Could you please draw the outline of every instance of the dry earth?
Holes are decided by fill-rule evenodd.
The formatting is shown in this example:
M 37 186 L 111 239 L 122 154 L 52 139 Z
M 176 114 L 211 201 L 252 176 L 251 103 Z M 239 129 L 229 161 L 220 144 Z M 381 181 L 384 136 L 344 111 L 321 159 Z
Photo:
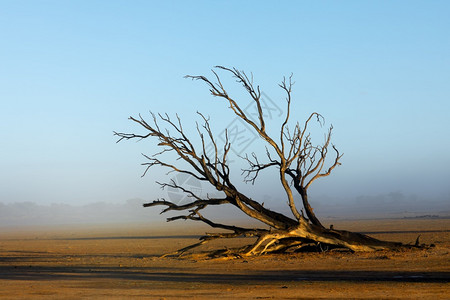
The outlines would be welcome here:
M 0 228 L 0 299 L 122 299 L 126 298 L 149 299 L 178 299 L 182 298 L 205 299 L 359 299 L 450 299 L 450 219 L 434 220 L 394 220 L 334 221 L 335 228 L 353 230 L 367 233 L 374 237 L 394 241 L 413 242 L 420 233 L 422 243 L 434 243 L 436 247 L 426 250 L 414 250 L 402 252 L 347 253 L 343 252 L 305 253 L 290 255 L 275 255 L 229 260 L 203 260 L 167 258 L 158 258 L 163 254 L 196 242 L 198 235 L 204 233 L 204 228 L 194 227 L 187 223 L 179 223 L 182 227 L 191 229 L 181 231 L 174 226 L 159 230 L 146 225 L 110 226 L 87 226 L 51 228 Z M 223 247 L 224 243 L 220 241 L 203 247 L 197 251 Z M 233 241 L 233 245 L 242 245 L 250 240 L 238 239 Z

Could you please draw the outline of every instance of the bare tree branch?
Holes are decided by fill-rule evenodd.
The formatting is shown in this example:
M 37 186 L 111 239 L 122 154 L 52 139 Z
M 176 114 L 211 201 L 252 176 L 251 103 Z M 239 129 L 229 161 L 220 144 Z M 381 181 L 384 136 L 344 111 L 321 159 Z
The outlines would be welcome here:
M 381 249 L 394 249 L 405 246 L 397 243 L 379 241 L 368 236 L 332 228 L 328 229 L 324 227 L 316 216 L 309 202 L 308 189 L 317 179 L 329 176 L 340 163 L 342 155 L 331 141 L 333 126 L 328 129 L 323 144 L 314 144 L 309 129 L 314 121 L 320 125 L 324 125 L 324 117 L 316 112 L 311 113 L 302 126 L 297 121 L 290 130 L 292 95 L 292 75 L 284 79 L 279 85 L 285 95 L 286 105 L 286 113 L 279 129 L 279 140 L 272 137 L 266 130 L 260 87 L 253 84 L 253 73 L 249 77 L 246 73 L 235 68 L 217 66 L 213 72 L 215 83 L 204 76 L 185 76 L 205 83 L 213 96 L 224 99 L 235 116 L 248 125 L 266 144 L 266 156 L 265 161 L 260 160 L 254 152 L 241 157 L 249 167 L 240 171 L 245 182 L 254 184 L 260 173 L 275 169 L 278 173 L 280 183 L 286 193 L 279 198 L 282 203 L 286 201 L 294 218 L 264 207 L 262 203 L 246 195 L 233 184 L 228 156 L 232 147 L 228 135 L 228 130 L 225 130 L 225 141 L 221 144 L 214 137 L 210 124 L 210 118 L 199 112 L 202 123 L 196 123 L 196 128 L 200 141 L 200 146 L 195 147 L 186 133 L 178 114 L 172 120 L 168 114 L 151 114 L 154 124 L 149 124 L 140 114 L 138 118 L 129 118 L 146 130 L 144 134 L 114 132 L 119 141 L 135 139 L 140 140 L 151 138 L 156 139 L 160 151 L 150 156 L 143 154 L 146 159 L 144 175 L 152 168 L 157 166 L 165 168 L 174 173 L 187 175 L 198 181 L 209 184 L 218 191 L 223 193 L 223 197 L 209 197 L 190 189 L 172 179 L 167 183 L 156 182 L 162 187 L 175 189 L 187 196 L 187 203 L 182 204 L 160 199 L 144 204 L 144 207 L 165 206 L 161 213 L 177 211 L 183 214 L 168 217 L 166 221 L 187 220 L 202 222 L 214 228 L 232 231 L 232 233 L 216 233 L 205 236 L 197 243 L 179 250 L 176 254 L 181 254 L 216 238 L 231 238 L 241 236 L 253 236 L 258 237 L 255 243 L 238 251 L 239 255 L 255 255 L 301 247 L 305 244 L 330 245 L 334 247 L 344 247 L 353 251 L 369 251 Z M 270 229 L 253 229 L 219 223 L 213 221 L 203 216 L 203 209 L 209 206 L 219 207 L 226 204 L 234 206 L 251 218 L 268 225 Z M 258 119 L 254 121 L 247 115 L 238 102 L 227 91 L 218 73 L 223 72 L 230 74 L 247 92 L 256 106 Z M 178 164 L 168 162 L 163 159 L 167 153 L 172 153 L 185 163 L 182 169 Z M 300 195 L 303 208 L 299 212 L 294 197 L 294 191 Z M 333 159 L 329 157 L 329 146 L 334 150 Z M 211 145 L 213 152 L 207 152 L 207 145 Z

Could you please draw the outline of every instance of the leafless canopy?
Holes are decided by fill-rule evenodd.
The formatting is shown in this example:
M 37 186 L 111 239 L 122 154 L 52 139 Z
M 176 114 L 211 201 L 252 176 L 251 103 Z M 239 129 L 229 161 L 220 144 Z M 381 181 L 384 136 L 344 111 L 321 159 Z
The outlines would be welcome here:
M 138 118 L 129 118 L 145 129 L 146 134 L 122 133 L 115 132 L 119 140 L 155 138 L 161 150 L 152 156 L 145 155 L 147 160 L 144 175 L 153 167 L 157 166 L 166 168 L 173 172 L 186 174 L 202 182 L 208 183 L 218 191 L 222 192 L 223 197 L 204 197 L 174 181 L 159 184 L 163 187 L 176 189 L 188 195 L 190 202 L 181 205 L 161 198 L 143 206 L 165 206 L 163 213 L 170 211 L 181 211 L 180 215 L 166 219 L 168 221 L 181 220 L 190 220 L 204 222 L 212 227 L 229 230 L 230 233 L 209 234 L 201 238 L 200 242 L 179 250 L 176 254 L 181 254 L 212 239 L 245 236 L 255 236 L 259 239 L 252 245 L 232 252 L 239 255 L 249 255 L 298 249 L 307 244 L 325 245 L 337 247 L 344 247 L 354 251 L 399 247 L 399 244 L 379 241 L 364 235 L 331 229 L 324 228 L 315 214 L 308 201 L 308 188 L 319 178 L 329 176 L 340 163 L 342 155 L 331 142 L 333 126 L 328 127 L 323 144 L 314 144 L 308 129 L 312 122 L 324 123 L 324 118 L 317 112 L 312 112 L 303 124 L 297 122 L 293 128 L 289 128 L 292 99 L 292 76 L 285 78 L 279 85 L 285 96 L 285 114 L 281 123 L 278 136 L 270 136 L 266 130 L 260 87 L 253 84 L 253 78 L 238 69 L 218 66 L 212 71 L 214 81 L 202 76 L 185 76 L 191 79 L 200 81 L 208 87 L 212 95 L 226 102 L 233 113 L 241 120 L 248 124 L 267 145 L 266 157 L 261 159 L 254 153 L 243 157 L 249 166 L 243 172 L 243 180 L 253 184 L 262 171 L 271 169 L 278 173 L 284 195 L 279 199 L 285 199 L 293 216 L 288 216 L 264 207 L 261 202 L 250 198 L 237 189 L 230 179 L 229 153 L 232 146 L 225 130 L 225 142 L 220 143 L 213 135 L 209 118 L 198 112 L 201 123 L 196 126 L 201 143 L 195 146 L 186 134 L 179 117 L 171 118 L 166 114 L 152 114 L 152 123 L 147 122 L 140 114 Z M 238 227 L 231 224 L 216 223 L 204 216 L 201 211 L 208 206 L 216 206 L 230 204 L 238 208 L 249 217 L 260 221 L 269 226 L 270 230 Z M 241 85 L 250 96 L 257 109 L 257 120 L 247 115 L 238 100 L 229 95 L 217 72 L 229 74 Z M 175 164 L 162 160 L 166 152 L 174 152 L 178 158 L 184 161 L 186 168 L 181 168 L 179 163 Z M 301 197 L 302 203 L 296 203 L 293 193 L 298 193 Z M 207 145 L 213 145 L 213 154 L 207 151 Z

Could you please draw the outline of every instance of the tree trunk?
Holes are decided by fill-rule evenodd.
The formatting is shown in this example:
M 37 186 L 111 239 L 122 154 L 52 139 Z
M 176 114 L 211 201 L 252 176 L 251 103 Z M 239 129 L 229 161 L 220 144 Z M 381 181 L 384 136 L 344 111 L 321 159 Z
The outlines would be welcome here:
M 308 196 L 306 190 L 300 187 L 298 183 L 294 183 L 294 186 L 297 191 L 301 196 L 304 209 L 307 216 L 311 222 L 311 223 L 315 225 L 323 228 L 324 227 L 316 216 L 314 212 L 312 207 L 310 205 L 308 200 Z
M 243 253 L 245 256 L 252 255 L 260 255 L 266 253 L 285 252 L 290 248 L 300 249 L 306 245 L 314 244 L 324 250 L 331 246 L 335 248 L 345 248 L 355 252 L 366 251 L 389 250 L 396 250 L 404 248 L 420 248 L 420 245 L 407 245 L 395 242 L 383 241 L 358 233 L 340 230 L 327 229 L 310 223 L 305 220 L 301 220 L 299 225 L 287 230 L 273 231 L 262 234 L 255 243 L 246 249 Z

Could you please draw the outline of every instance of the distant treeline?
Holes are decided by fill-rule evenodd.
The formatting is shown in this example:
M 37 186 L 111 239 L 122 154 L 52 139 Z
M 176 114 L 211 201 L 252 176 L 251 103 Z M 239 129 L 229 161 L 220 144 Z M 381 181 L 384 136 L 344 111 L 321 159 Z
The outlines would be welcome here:
M 109 223 L 132 222 L 140 222 L 148 220 L 153 213 L 149 210 L 143 209 L 142 205 L 145 201 L 141 199 L 132 199 L 120 204 L 114 204 L 101 202 L 78 206 L 66 204 L 58 204 L 42 205 L 31 202 L 25 202 L 4 204 L 0 202 L 0 226 L 43 225 L 68 224 L 91 223 Z
M 450 218 L 450 216 L 431 215 L 418 215 L 420 216 L 408 217 L 404 217 L 404 219 L 446 219 Z
M 31 202 L 10 203 L 6 204 L 0 202 L 0 227 L 8 226 L 37 225 L 82 224 L 144 222 L 153 221 L 161 223 L 165 222 L 167 215 L 160 216 L 161 208 L 143 208 L 142 203 L 149 202 L 142 199 L 131 199 L 120 204 L 100 202 L 84 205 L 56 204 L 44 205 Z M 351 199 L 342 199 L 331 197 L 311 196 L 311 202 L 317 215 L 323 218 L 365 219 L 376 218 L 450 218 L 450 211 L 448 205 L 450 198 L 424 200 L 414 196 L 406 196 L 399 192 L 375 196 L 362 196 Z M 237 211 L 217 210 L 213 208 L 207 211 L 208 215 L 213 215 L 224 220 L 230 220 L 230 217 L 246 218 Z M 268 199 L 265 204 L 271 209 L 278 210 L 276 199 Z

